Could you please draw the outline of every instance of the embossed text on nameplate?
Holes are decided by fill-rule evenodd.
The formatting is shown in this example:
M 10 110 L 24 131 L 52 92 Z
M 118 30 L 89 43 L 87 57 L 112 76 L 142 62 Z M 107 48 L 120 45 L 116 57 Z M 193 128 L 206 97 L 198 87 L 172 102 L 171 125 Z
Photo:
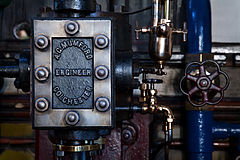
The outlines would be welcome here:
M 93 100 L 93 53 L 92 38 L 53 38 L 52 41 L 52 78 L 53 82 L 52 85 L 53 98 L 53 102 L 52 106 L 56 109 L 71 108 L 76 108 L 83 109 L 92 108 Z

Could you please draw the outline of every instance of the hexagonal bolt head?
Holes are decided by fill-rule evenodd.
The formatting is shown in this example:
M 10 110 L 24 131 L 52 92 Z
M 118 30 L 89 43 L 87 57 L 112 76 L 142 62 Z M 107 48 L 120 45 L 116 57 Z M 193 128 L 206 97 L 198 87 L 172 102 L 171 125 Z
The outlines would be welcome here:
M 45 35 L 41 35 L 35 38 L 35 45 L 38 49 L 42 50 L 46 49 L 49 45 L 49 40 Z
M 107 47 L 109 43 L 109 41 L 108 37 L 102 34 L 101 34 L 97 36 L 96 35 L 95 42 L 95 46 L 100 49 L 103 49 Z
M 48 111 L 49 105 L 49 101 L 45 98 L 38 98 L 35 102 L 35 106 L 37 111 L 42 112 L 46 111 L 47 109 Z
M 42 82 L 47 80 L 49 76 L 49 72 L 47 68 L 45 67 L 39 67 L 35 69 L 35 77 L 38 81 Z
M 97 99 L 95 103 L 96 109 L 101 112 L 106 112 L 110 107 L 110 103 L 108 99 L 109 98 L 104 97 L 101 97 L 97 98 Z
M 77 113 L 79 112 L 73 111 L 69 111 L 65 116 L 65 120 L 66 124 L 73 126 L 77 124 L 79 122 L 80 118 L 79 114 Z
M 106 66 L 100 65 L 102 66 L 97 66 L 95 70 L 95 77 L 100 80 L 103 80 L 107 78 L 109 73 L 108 68 Z
M 65 32 L 70 35 L 75 35 L 78 31 L 79 33 L 79 30 L 80 28 L 78 23 L 74 21 L 68 21 L 67 23 L 66 21 L 65 28 Z

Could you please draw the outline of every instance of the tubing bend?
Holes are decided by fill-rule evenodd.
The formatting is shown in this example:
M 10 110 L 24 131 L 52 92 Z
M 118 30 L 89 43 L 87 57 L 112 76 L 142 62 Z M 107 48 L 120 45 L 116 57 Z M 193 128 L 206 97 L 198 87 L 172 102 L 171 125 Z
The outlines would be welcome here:
M 201 111 L 193 110 L 191 111 L 187 111 L 187 151 L 188 159 L 191 160 L 212 160 L 213 144 L 212 131 L 213 115 L 212 111 Z

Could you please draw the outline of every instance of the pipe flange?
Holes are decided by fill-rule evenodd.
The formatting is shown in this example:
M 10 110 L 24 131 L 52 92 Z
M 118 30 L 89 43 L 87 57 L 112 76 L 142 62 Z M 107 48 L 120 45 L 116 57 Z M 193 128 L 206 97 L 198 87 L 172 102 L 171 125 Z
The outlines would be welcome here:
M 100 145 L 99 144 L 87 145 L 70 146 L 65 145 L 53 144 L 53 150 L 58 151 L 73 152 L 78 152 L 91 151 L 95 151 L 100 149 Z

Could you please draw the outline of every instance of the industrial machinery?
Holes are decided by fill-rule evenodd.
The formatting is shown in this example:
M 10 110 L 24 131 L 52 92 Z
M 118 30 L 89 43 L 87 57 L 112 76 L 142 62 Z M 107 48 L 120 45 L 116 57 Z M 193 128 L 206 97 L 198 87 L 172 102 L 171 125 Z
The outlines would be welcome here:
M 238 78 L 239 52 L 233 50 L 240 45 L 223 43 L 219 44 L 212 43 L 211 8 L 209 0 L 151 0 L 147 1 L 130 0 L 39 0 L 35 1 L 25 0 L 2 0 L 0 4 L 0 72 L 2 88 L 8 84 L 5 83 L 14 77 L 14 87 L 22 90 L 31 116 L 32 127 L 35 131 L 35 160 L 88 160 L 92 159 L 101 160 L 148 160 L 172 159 L 207 160 L 216 159 L 214 149 L 230 148 L 229 155 L 225 155 L 225 159 L 240 159 L 238 155 L 239 143 L 233 141 L 240 136 L 239 102 L 239 88 L 231 94 L 233 89 L 230 84 L 238 85 L 233 79 L 233 75 Z M 4 98 L 8 100 L 7 91 L 1 93 Z M 18 15 L 17 11 L 24 7 L 24 17 L 22 12 Z M 9 114 L 1 114 L 7 121 Z M 176 150 L 182 150 L 180 157 Z M 13 25 L 12 34 L 8 31 Z

